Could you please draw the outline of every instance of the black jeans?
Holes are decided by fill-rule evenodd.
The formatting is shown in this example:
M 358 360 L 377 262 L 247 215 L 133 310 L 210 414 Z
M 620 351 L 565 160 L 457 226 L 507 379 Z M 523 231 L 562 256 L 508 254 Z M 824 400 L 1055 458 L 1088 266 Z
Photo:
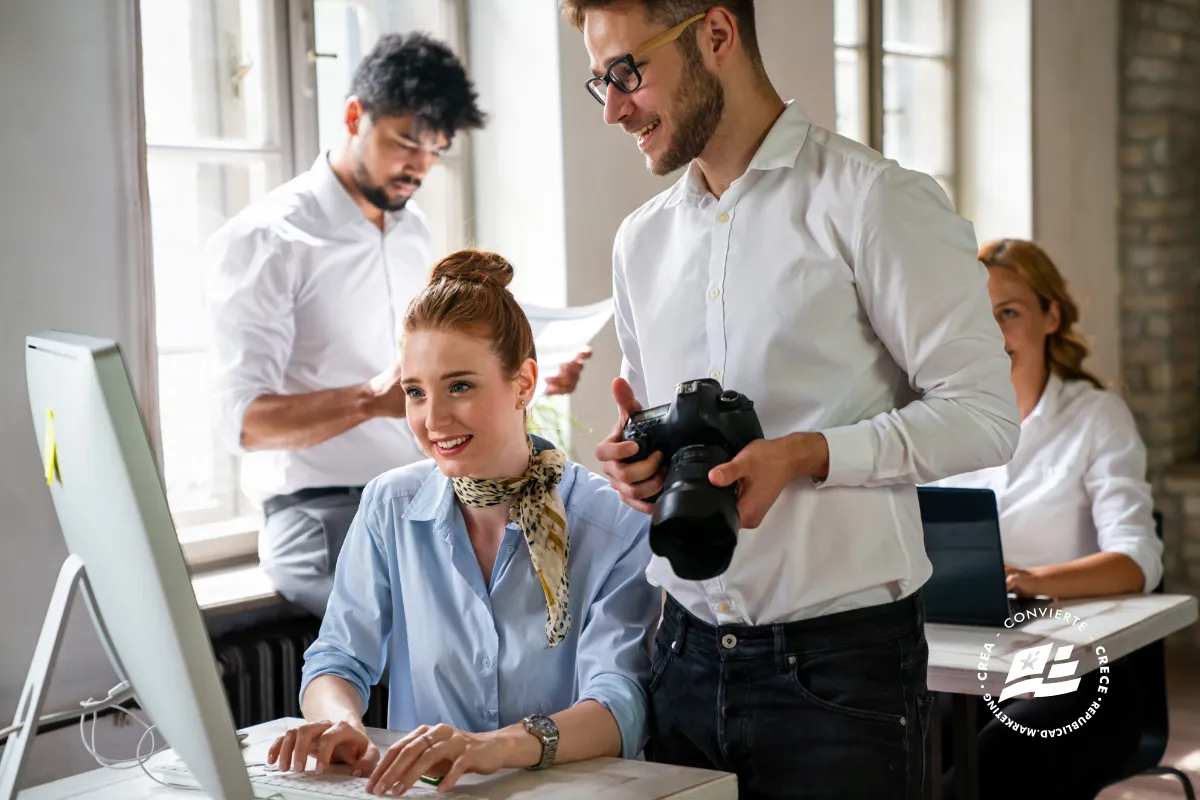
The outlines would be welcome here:
M 926 689 L 928 649 L 924 634 L 924 610 L 919 593 L 894 603 L 849 611 L 798 622 L 764 626 L 712 626 L 702 622 L 669 597 L 657 636 L 650 689 L 650 739 L 645 755 L 652 761 L 735 772 L 738 776 L 739 798 L 868 798 L 884 800 L 920 797 L 925 763 L 924 742 L 931 700 Z

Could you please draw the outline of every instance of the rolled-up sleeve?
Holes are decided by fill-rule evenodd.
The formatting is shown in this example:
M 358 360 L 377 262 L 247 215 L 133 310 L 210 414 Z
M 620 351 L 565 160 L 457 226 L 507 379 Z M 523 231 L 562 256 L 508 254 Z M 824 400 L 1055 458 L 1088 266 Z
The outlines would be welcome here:
M 305 652 L 300 699 L 313 679 L 322 675 L 334 675 L 347 681 L 357 690 L 366 709 L 371 687 L 377 684 L 383 672 L 392 624 L 391 616 L 393 587 L 381 538 L 375 485 L 368 485 L 337 562 L 334 583 L 318 638 Z
M 621 735 L 623 758 L 634 758 L 644 746 L 647 736 L 648 697 L 646 691 L 650 671 L 647 638 L 660 613 L 659 591 L 648 583 L 644 574 L 650 559 L 648 536 L 649 518 L 631 512 L 623 518 L 637 530 L 601 587 L 580 632 L 577 667 L 578 700 L 595 700 L 612 713 Z
M 823 430 L 829 449 L 829 474 L 823 486 L 875 486 L 899 483 L 923 483 L 1009 462 L 1019 437 L 1019 418 L 1002 336 L 992 313 L 986 287 L 986 270 L 977 260 L 977 245 L 972 225 L 954 213 L 944 193 L 931 177 L 890 164 L 883 165 L 865 194 L 859 211 L 853 269 L 861 304 L 877 336 L 909 379 L 910 389 L 920 397 L 907 405 L 851 425 Z
M 1144 576 L 1143 592 L 1153 592 L 1162 577 L 1162 544 L 1155 530 L 1151 489 L 1146 479 L 1147 459 L 1146 450 L 1128 408 L 1117 395 L 1107 394 L 1088 430 L 1094 437 L 1090 463 L 1084 478 L 1084 485 L 1091 502 L 1099 549 L 1103 552 L 1123 553 L 1137 564 Z
M 290 356 L 295 333 L 294 320 L 295 272 L 288 260 L 284 241 L 266 228 L 231 228 L 219 230 L 206 245 L 205 298 L 209 336 L 211 382 L 220 438 L 233 453 L 242 453 L 242 428 L 245 409 L 260 395 L 282 393 L 284 369 Z

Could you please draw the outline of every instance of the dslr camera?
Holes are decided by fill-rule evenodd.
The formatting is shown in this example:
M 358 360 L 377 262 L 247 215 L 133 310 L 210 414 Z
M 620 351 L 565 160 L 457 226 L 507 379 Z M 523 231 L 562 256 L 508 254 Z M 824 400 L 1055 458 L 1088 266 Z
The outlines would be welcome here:
M 650 530 L 651 551 L 669 560 L 676 575 L 685 580 L 706 580 L 720 575 L 729 567 L 736 544 L 739 527 L 736 486 L 717 488 L 707 478 L 710 469 L 727 462 L 751 442 L 764 437 L 751 400 L 736 391 L 723 390 L 718 381 L 706 378 L 679 383 L 673 402 L 633 413 L 624 427 L 623 439 L 639 444 L 639 453 L 623 460 L 626 464 L 643 460 L 659 450 L 669 462 L 663 490 L 649 501 L 655 503 Z

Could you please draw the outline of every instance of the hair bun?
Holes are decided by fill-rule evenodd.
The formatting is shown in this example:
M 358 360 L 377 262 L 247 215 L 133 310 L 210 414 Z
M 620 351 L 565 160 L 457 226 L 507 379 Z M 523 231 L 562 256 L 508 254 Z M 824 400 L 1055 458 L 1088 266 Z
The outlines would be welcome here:
M 513 279 L 514 271 L 512 265 L 503 257 L 495 253 L 470 249 L 464 249 L 446 256 L 434 266 L 430 276 L 430 284 L 443 280 L 455 280 L 495 286 L 500 289 L 506 288 Z

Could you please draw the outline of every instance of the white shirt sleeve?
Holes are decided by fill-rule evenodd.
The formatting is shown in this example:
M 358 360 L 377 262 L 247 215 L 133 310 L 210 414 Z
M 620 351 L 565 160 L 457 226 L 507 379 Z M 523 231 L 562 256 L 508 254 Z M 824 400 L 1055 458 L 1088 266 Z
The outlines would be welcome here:
M 294 271 L 288 263 L 282 243 L 267 230 L 257 229 L 248 231 L 218 232 L 206 247 L 206 310 L 208 314 L 213 393 L 220 437 L 232 451 L 240 454 L 243 419 L 247 406 L 260 395 L 282 393 L 284 369 L 291 352 L 294 339 Z
M 616 333 L 622 354 L 621 375 L 630 385 L 638 402 L 645 408 L 649 403 L 646 381 L 642 366 L 640 353 L 624 271 L 622 256 L 622 232 L 618 230 L 613 249 L 614 321 Z
M 973 225 L 954 213 L 942 189 L 928 176 L 890 164 L 882 168 L 865 194 L 856 227 L 858 239 L 852 266 L 861 304 L 873 328 L 920 398 L 904 407 L 852 425 L 822 431 L 829 443 L 829 475 L 822 485 L 873 486 L 900 483 L 923 483 L 1008 462 L 1019 436 L 1019 418 L 1010 377 L 1010 362 L 986 292 L 986 269 L 978 261 Z
M 1091 510 L 1100 551 L 1121 553 L 1133 559 L 1144 575 L 1144 593 L 1152 592 L 1161 580 L 1163 548 L 1155 530 L 1151 489 L 1145 478 L 1147 466 L 1146 450 L 1129 410 L 1118 396 L 1106 393 L 1098 415 L 1089 427 L 1093 441 L 1088 468 L 1084 476 L 1084 487 L 1091 501 Z

